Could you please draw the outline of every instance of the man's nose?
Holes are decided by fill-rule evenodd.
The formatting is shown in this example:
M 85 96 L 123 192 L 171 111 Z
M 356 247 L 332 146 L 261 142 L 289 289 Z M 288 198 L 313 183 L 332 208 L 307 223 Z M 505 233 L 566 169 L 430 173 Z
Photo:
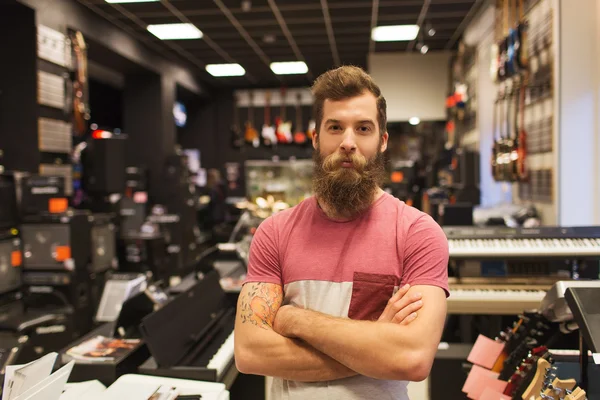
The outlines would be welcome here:
M 340 145 L 340 147 L 343 151 L 348 152 L 354 152 L 357 148 L 355 139 L 355 135 L 352 129 L 348 128 L 344 134 L 343 140 Z

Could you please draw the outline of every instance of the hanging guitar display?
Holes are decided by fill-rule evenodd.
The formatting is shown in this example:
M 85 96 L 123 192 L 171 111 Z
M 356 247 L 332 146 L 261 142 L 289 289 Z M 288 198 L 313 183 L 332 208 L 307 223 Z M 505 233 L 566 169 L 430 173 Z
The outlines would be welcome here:
M 302 96 L 300 92 L 297 93 L 295 108 L 296 120 L 296 124 L 294 136 L 294 143 L 301 145 L 307 143 L 307 137 L 306 133 L 302 129 L 302 121 L 301 102 Z
M 519 147 L 519 143 L 518 139 L 519 131 L 518 120 L 520 104 L 520 84 L 518 92 L 511 91 L 511 103 L 514 99 L 515 104 L 513 108 L 514 110 L 510 117 L 513 127 L 509 142 L 510 147 L 508 150 L 509 155 L 507 159 L 508 164 L 507 168 L 508 180 L 515 183 L 519 178 L 518 171 L 519 161 L 518 159 L 519 155 L 518 151 Z M 514 83 L 516 84 L 518 81 L 515 77 Z
M 518 114 L 519 118 L 519 125 L 517 141 L 517 176 L 519 181 L 528 181 L 528 172 L 526 164 L 527 148 L 527 134 L 525 126 L 525 96 L 527 81 L 523 80 L 520 87 L 519 94 L 520 99 L 519 102 L 519 110 Z
M 241 130 L 238 124 L 239 115 L 239 111 L 238 106 L 239 101 L 238 97 L 234 93 L 233 102 L 233 122 L 231 127 L 232 143 L 233 148 L 241 148 L 244 143 L 244 138 L 242 134 Z
M 498 181 L 499 174 L 498 172 L 499 168 L 498 163 L 500 138 L 498 126 L 498 110 L 500 99 L 498 96 L 494 103 L 493 116 L 493 142 L 490 162 L 491 168 L 491 172 L 494 180 Z
M 501 81 L 505 79 L 507 75 L 508 51 L 508 42 L 509 38 L 508 23 L 508 0 L 503 0 L 502 25 L 502 38 L 499 45 L 499 59 L 498 66 L 499 64 L 498 75 L 498 81 Z
M 529 59 L 528 38 L 529 22 L 524 18 L 523 0 L 518 0 L 518 11 L 519 17 L 517 32 L 518 30 L 518 45 L 515 49 L 516 53 L 516 58 L 518 65 L 519 69 L 524 70 L 529 67 Z
M 252 146 L 256 148 L 260 145 L 260 141 L 258 132 L 254 126 L 253 100 L 253 92 L 251 91 L 249 92 L 248 113 L 248 118 L 245 124 L 245 129 L 244 138 L 247 143 L 252 144 Z
M 88 106 L 88 95 L 87 68 L 87 48 L 85 40 L 81 32 L 78 31 L 70 33 L 70 38 L 74 55 L 74 62 L 73 95 L 73 129 L 75 136 L 83 136 L 88 131 L 88 122 L 90 118 L 90 112 Z
M 270 93 L 268 90 L 265 95 L 264 121 L 264 123 L 261 132 L 262 139 L 265 146 L 274 146 L 277 144 L 276 129 L 270 122 Z
M 281 97 L 280 114 L 276 122 L 276 133 L 277 143 L 284 144 L 292 143 L 293 140 L 291 131 L 291 127 L 292 123 L 286 120 L 286 91 L 283 86 L 281 89 Z

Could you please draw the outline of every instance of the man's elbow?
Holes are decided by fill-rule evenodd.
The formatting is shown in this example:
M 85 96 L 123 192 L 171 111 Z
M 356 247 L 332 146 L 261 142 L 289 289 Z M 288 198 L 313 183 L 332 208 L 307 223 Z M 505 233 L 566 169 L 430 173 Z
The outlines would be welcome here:
M 237 370 L 242 373 L 247 374 L 253 374 L 253 365 L 252 361 L 254 358 L 247 349 L 240 345 L 234 345 L 234 359 Z
M 413 352 L 402 360 L 398 360 L 396 364 L 397 366 L 394 372 L 395 378 L 398 380 L 403 380 L 415 382 L 419 382 L 424 380 L 429 376 L 433 363 L 433 359 L 423 352 Z

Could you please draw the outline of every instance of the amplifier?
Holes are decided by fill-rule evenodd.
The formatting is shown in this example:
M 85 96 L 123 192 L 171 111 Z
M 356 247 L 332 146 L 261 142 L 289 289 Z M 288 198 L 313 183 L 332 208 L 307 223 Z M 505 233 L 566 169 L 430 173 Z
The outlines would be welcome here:
M 23 285 L 27 287 L 26 303 L 29 308 L 38 310 L 69 309 L 73 310 L 72 316 L 74 325 L 78 334 L 82 334 L 90 330 L 93 324 L 93 306 L 92 302 L 90 280 L 79 277 L 70 272 L 50 272 L 28 271 L 23 271 Z
M 133 193 L 140 191 L 148 191 L 148 172 L 146 168 L 139 167 L 133 166 L 128 166 L 125 171 L 125 183 L 126 191 L 129 190 Z
M 137 233 L 119 238 L 117 247 L 119 262 L 119 271 L 126 272 L 151 273 L 154 281 L 161 280 L 168 281 L 169 273 L 169 258 L 166 252 L 166 243 L 163 235 L 156 233 Z
M 117 269 L 118 265 L 118 261 L 116 255 L 116 228 L 113 222 L 114 215 L 110 214 L 94 214 L 91 229 L 91 257 L 90 272 L 97 273 L 105 271 L 111 268 Z
M 14 176 L 10 174 L 0 174 L 0 228 L 12 228 L 18 225 L 19 221 L 18 217 L 18 213 L 16 193 L 16 188 Z
M 21 237 L 23 244 L 24 270 L 59 270 L 73 271 L 78 274 L 88 275 L 87 267 L 90 262 L 91 246 L 91 223 L 93 219 L 92 214 L 86 210 L 70 210 L 66 213 L 31 216 L 26 218 L 21 226 Z
M 114 136 L 109 138 L 91 139 L 83 153 L 81 159 L 83 167 L 83 187 L 85 192 L 90 193 L 110 194 L 113 193 L 123 193 L 125 186 L 125 149 L 126 137 Z
M 20 212 L 23 217 L 43 213 L 60 213 L 66 211 L 68 206 L 68 202 L 65 185 L 65 179 L 63 176 L 39 175 L 32 175 L 19 173 L 15 174 L 17 201 L 19 206 Z
M 0 295 L 17 290 L 21 287 L 21 278 L 22 256 L 20 244 L 21 244 L 20 239 L 15 236 L 13 237 L 8 237 L 0 240 Z
M 126 197 L 122 197 L 119 203 L 120 225 L 120 236 L 126 236 L 139 233 L 142 225 L 144 224 L 146 216 L 146 202 L 136 202 L 134 198 Z

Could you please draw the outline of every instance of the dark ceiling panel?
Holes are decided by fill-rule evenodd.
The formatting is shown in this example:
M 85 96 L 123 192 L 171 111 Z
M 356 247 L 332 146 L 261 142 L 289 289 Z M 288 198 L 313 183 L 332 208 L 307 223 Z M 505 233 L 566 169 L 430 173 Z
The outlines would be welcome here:
M 164 49 L 163 55 L 176 61 L 183 60 L 201 66 L 207 63 L 220 63 L 234 61 L 240 63 L 251 77 L 211 78 L 203 71 L 197 71 L 199 76 L 213 86 L 221 87 L 279 86 L 282 82 L 287 86 L 311 84 L 311 76 L 297 75 L 276 77 L 267 65 L 273 61 L 292 61 L 303 57 L 307 63 L 313 79 L 321 73 L 333 67 L 334 62 L 333 49 L 337 51 L 340 63 L 357 65 L 365 67 L 369 49 L 373 0 L 326 0 L 335 46 L 328 34 L 324 11 L 320 0 L 274 0 L 275 11 L 279 11 L 283 20 L 278 21 L 268 0 L 250 0 L 251 6 L 249 10 L 243 9 L 241 0 L 165 0 L 161 2 L 111 5 L 102 0 L 70 0 L 93 5 L 96 10 L 134 31 L 139 36 Z M 450 43 L 454 49 L 457 41 L 451 41 L 462 22 L 476 4 L 481 4 L 483 0 L 431 0 L 423 23 L 436 29 L 436 34 L 431 38 L 424 32 L 423 39 L 431 51 L 442 50 Z M 417 22 L 423 7 L 423 0 L 378 0 L 377 25 L 412 24 Z M 147 24 L 187 22 L 191 22 L 204 32 L 206 37 L 199 40 L 160 41 L 144 29 Z M 374 47 L 376 52 L 405 51 L 410 42 L 384 43 L 378 42 Z M 227 10 L 249 36 L 245 39 L 225 13 Z M 289 31 L 289 37 L 285 36 L 282 28 L 283 24 Z M 227 9 L 222 11 L 218 5 L 220 1 Z M 265 39 L 275 39 L 269 44 Z M 412 51 L 418 51 L 415 45 Z M 249 44 L 248 39 L 256 45 Z

